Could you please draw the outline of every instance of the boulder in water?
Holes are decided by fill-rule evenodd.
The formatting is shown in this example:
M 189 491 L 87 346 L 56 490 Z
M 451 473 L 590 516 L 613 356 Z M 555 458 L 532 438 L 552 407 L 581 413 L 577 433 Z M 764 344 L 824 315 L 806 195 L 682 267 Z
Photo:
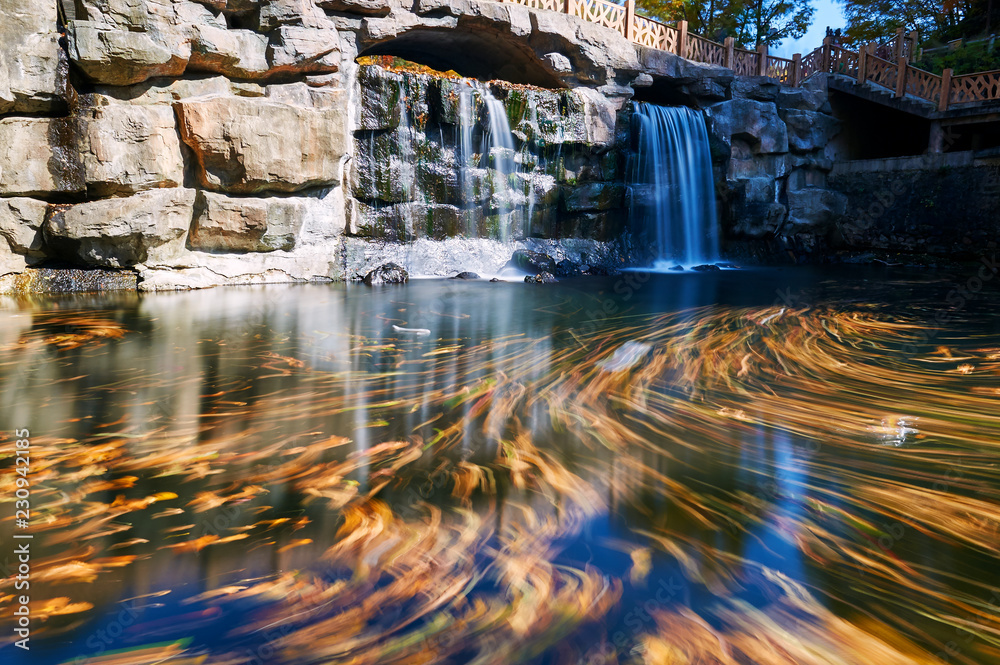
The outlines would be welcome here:
M 680 265 L 675 265 L 669 269 L 672 271 L 684 271 L 684 267 Z
M 481 278 L 477 273 L 471 272 L 460 272 L 451 279 L 466 280 L 477 280 Z
M 701 265 L 695 266 L 690 269 L 693 271 L 704 272 L 721 271 L 721 268 L 719 266 L 712 264 Z
M 533 276 L 526 276 L 524 281 L 527 283 L 541 284 L 546 283 L 556 283 L 558 280 L 551 273 L 543 271 Z
M 554 274 L 560 277 L 571 277 L 578 276 L 583 274 L 582 266 L 568 259 L 565 259 L 558 262 L 555 267 L 555 272 Z
M 364 277 L 363 281 L 366 285 L 387 284 L 399 284 L 406 283 L 409 279 L 409 275 L 405 268 L 394 263 L 387 263 L 371 271 Z
M 529 250 L 520 249 L 515 251 L 508 265 L 527 272 L 536 274 L 543 272 L 554 273 L 556 270 L 556 261 L 550 256 L 546 254 Z

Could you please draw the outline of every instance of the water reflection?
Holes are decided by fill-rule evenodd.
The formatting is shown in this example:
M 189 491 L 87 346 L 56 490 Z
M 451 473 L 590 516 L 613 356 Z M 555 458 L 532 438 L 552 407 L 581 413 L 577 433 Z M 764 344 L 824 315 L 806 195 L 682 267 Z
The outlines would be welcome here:
M 929 280 L 867 282 L 825 275 L 730 274 L 574 281 L 554 286 L 423 281 L 404 288 L 298 287 L 223 290 L 136 298 L 7 302 L 0 316 L 0 399 L 6 452 L 14 427 L 32 430 L 33 662 L 373 663 L 1000 663 L 996 548 L 1000 503 L 996 457 L 1000 363 L 996 318 L 978 310 L 924 342 L 938 290 Z M 13 474 L 4 473 L 2 536 L 11 543 Z M 13 626 L 13 576 L 1 588 L 4 626 Z M 775 303 L 775 290 L 793 278 L 800 295 L 795 303 Z M 4 662 L 30 662 L 5 641 Z M 426 337 L 397 332 L 392 326 L 430 329 Z

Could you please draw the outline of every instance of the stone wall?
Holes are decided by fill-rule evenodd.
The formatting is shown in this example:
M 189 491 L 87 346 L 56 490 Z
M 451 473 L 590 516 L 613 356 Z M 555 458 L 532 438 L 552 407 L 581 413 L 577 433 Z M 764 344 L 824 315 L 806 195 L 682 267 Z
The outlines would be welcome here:
M 830 176 L 830 185 L 846 197 L 846 210 L 830 233 L 827 252 L 870 253 L 894 262 L 925 262 L 943 258 L 954 260 L 975 260 L 984 254 L 994 255 L 1000 241 L 1000 156 L 978 156 L 970 152 L 897 159 L 874 160 L 839 166 Z

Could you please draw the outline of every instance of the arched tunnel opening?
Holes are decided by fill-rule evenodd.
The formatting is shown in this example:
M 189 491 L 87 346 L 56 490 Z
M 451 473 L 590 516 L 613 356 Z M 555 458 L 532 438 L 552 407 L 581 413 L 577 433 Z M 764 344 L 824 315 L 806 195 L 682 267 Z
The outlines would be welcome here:
M 560 80 L 543 66 L 534 52 L 526 46 L 522 47 L 481 31 L 457 31 L 414 30 L 398 37 L 372 45 L 362 50 L 358 57 L 377 56 L 393 56 L 440 71 L 453 71 L 461 76 L 485 81 L 497 79 L 517 84 L 531 85 L 551 89 L 566 87 Z
M 661 106 L 686 106 L 694 108 L 699 108 L 696 97 L 686 92 L 676 80 L 663 77 L 653 77 L 653 81 L 647 85 L 634 85 L 633 101 L 653 104 Z

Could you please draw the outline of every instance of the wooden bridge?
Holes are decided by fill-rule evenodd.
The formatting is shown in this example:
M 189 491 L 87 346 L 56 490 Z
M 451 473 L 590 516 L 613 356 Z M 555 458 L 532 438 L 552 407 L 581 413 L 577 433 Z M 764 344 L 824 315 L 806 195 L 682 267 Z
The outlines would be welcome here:
M 766 43 L 754 50 L 738 49 L 732 36 L 721 44 L 689 32 L 686 20 L 670 25 L 637 15 L 635 0 L 625 0 L 624 5 L 604 0 L 499 0 L 533 8 L 567 13 L 617 31 L 634 43 L 670 52 L 693 61 L 723 66 L 742 76 L 765 76 L 796 87 L 820 71 L 855 79 L 860 86 L 870 84 L 889 91 L 897 100 L 908 96 L 927 103 L 941 113 L 954 106 L 979 104 L 1000 99 L 1000 70 L 956 76 L 948 68 L 939 76 L 911 65 L 918 35 L 899 30 L 893 40 L 883 44 L 868 43 L 856 52 L 836 44 L 828 37 L 821 46 L 806 55 L 796 54 L 790 59 L 770 55 Z

